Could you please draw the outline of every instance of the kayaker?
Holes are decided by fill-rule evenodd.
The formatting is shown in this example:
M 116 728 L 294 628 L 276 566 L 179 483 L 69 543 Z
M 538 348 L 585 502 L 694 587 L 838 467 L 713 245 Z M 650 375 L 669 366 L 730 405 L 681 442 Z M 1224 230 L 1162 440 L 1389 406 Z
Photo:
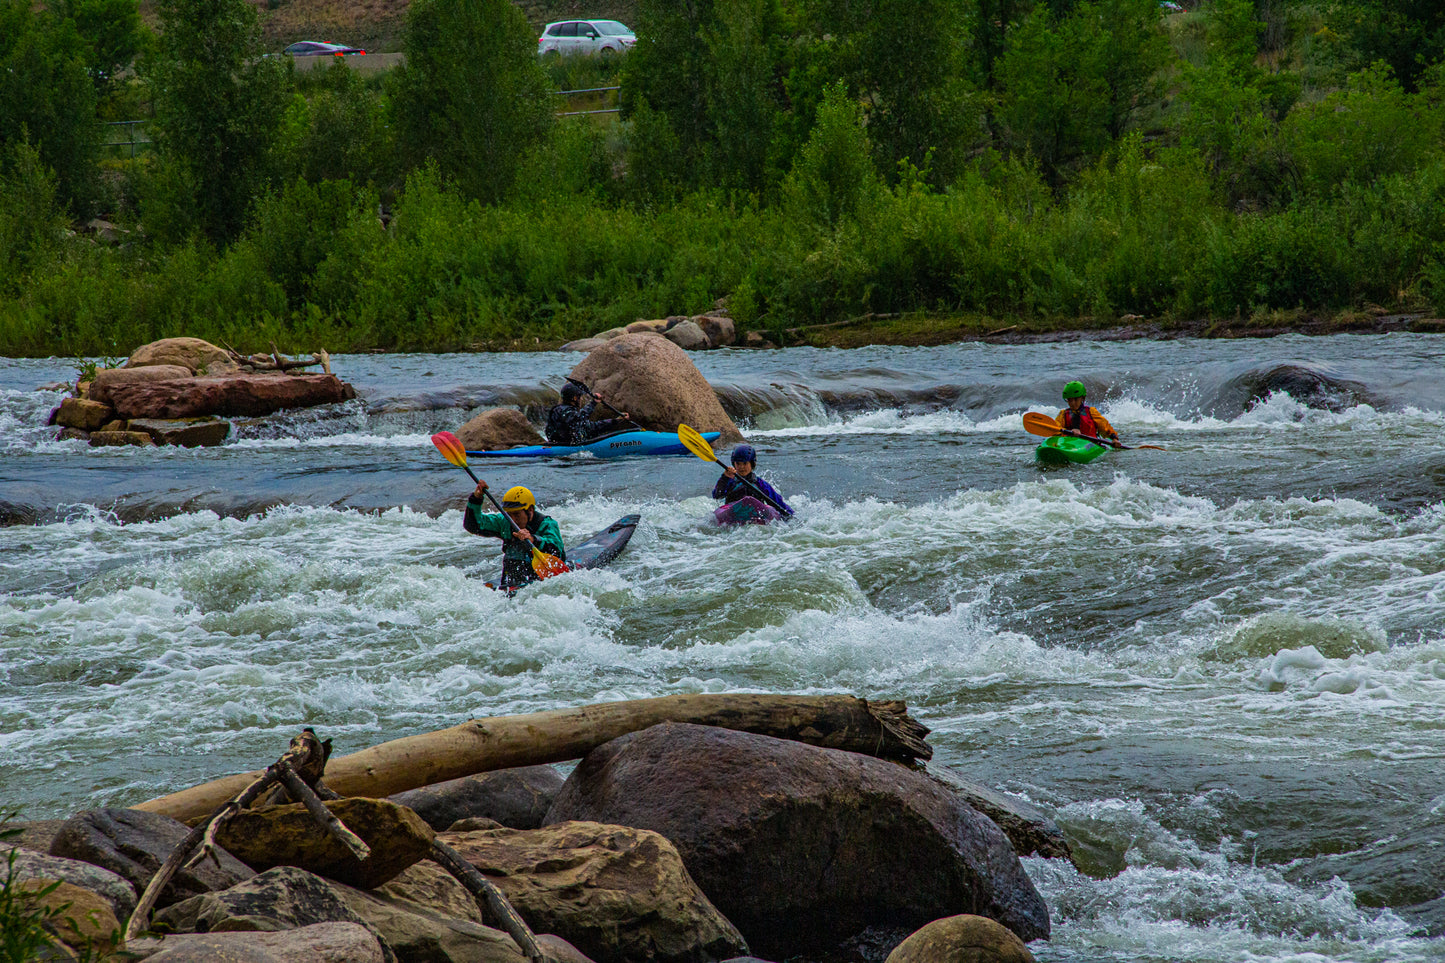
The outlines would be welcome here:
M 600 436 L 635 427 L 625 411 L 617 418 L 593 420 L 591 416 L 596 405 L 603 400 L 600 394 L 592 393 L 588 402 L 584 406 L 583 402 L 590 394 L 580 386 L 569 381 L 561 390 L 562 402 L 550 409 L 545 431 L 548 442 L 554 445 L 579 445 Z
M 731 504 L 745 497 L 757 497 L 757 493 L 752 486 L 762 491 L 788 517 L 795 513 L 772 485 L 755 472 L 757 458 L 755 448 L 749 444 L 740 444 L 734 450 L 731 457 L 731 465 L 718 480 L 712 492 L 712 498 L 723 500 L 725 504 Z
M 1068 406 L 1059 412 L 1056 420 L 1065 434 L 1091 437 L 1118 442 L 1118 434 L 1096 408 L 1085 404 L 1086 388 L 1081 381 L 1071 381 L 1064 386 L 1062 395 Z
M 533 567 L 532 546 L 565 561 L 565 547 L 557 524 L 554 519 L 536 511 L 534 494 L 524 486 L 514 486 L 505 492 L 501 504 L 506 515 L 484 512 L 485 494 L 489 486 L 485 480 L 479 480 L 476 488 L 468 499 L 463 520 L 465 532 L 475 535 L 502 538 L 504 558 L 501 588 L 515 588 L 539 579 Z M 510 522 L 516 522 L 515 530 Z

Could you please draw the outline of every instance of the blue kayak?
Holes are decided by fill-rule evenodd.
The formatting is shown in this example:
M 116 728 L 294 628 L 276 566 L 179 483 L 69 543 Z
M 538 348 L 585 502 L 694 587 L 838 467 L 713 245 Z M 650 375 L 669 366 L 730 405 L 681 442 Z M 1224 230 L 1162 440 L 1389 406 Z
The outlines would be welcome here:
M 645 455 L 673 455 L 689 453 L 676 433 L 638 430 L 630 430 L 593 439 L 585 444 L 572 446 L 560 445 L 527 446 L 488 451 L 466 451 L 469 457 L 495 458 L 504 457 L 517 458 L 566 456 L 585 452 L 600 458 Z M 720 432 L 702 432 L 703 439 L 710 443 L 720 437 Z

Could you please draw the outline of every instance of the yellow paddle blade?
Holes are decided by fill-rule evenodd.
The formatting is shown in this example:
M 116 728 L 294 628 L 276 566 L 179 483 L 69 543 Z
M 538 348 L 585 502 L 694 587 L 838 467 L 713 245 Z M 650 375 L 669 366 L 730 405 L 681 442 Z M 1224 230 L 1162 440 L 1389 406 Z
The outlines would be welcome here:
M 688 450 L 701 459 L 710 462 L 716 462 L 717 458 L 711 446 L 696 430 L 684 424 L 678 424 L 677 433 L 682 443 Z
M 1046 415 L 1035 412 L 1029 412 L 1022 416 L 1024 429 L 1032 434 L 1047 437 L 1061 434 L 1062 430 L 1054 419 Z
M 459 439 L 452 433 L 448 431 L 444 431 L 432 435 L 432 442 L 448 461 L 455 466 L 465 468 L 467 464 L 466 451 Z
M 532 558 L 533 571 L 541 578 L 546 578 L 565 573 L 571 570 L 567 563 L 556 556 L 544 552 L 534 546 Z

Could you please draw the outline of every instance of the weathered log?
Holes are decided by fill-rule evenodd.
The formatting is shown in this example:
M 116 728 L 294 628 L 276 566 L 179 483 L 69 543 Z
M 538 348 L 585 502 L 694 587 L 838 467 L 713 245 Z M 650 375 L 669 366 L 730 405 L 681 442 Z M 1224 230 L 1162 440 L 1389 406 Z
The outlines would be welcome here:
M 536 943 L 534 934 L 500 889 L 451 847 L 437 840 L 433 840 L 431 859 L 446 870 L 471 893 L 481 907 L 517 944 L 527 958 L 534 961 L 544 959 L 545 955 Z
M 902 701 L 873 702 L 849 696 L 816 697 L 757 694 L 682 695 L 602 704 L 518 716 L 477 719 L 444 730 L 402 738 L 329 761 L 326 783 L 340 795 L 382 798 L 401 791 L 491 770 L 566 761 L 581 757 L 594 748 L 617 737 L 664 722 L 685 722 L 744 731 L 896 760 L 929 759 L 933 751 L 924 740 L 929 729 L 908 716 Z M 260 775 L 254 772 L 227 777 L 134 806 L 185 821 L 205 815 Z

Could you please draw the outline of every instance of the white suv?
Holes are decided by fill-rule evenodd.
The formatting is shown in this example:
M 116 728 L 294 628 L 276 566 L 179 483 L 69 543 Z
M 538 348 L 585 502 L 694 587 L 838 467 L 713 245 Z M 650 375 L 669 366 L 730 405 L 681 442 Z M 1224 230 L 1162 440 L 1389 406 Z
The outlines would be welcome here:
M 598 54 L 606 56 L 625 52 L 635 44 L 636 36 L 630 28 L 615 20 L 567 20 L 547 24 L 538 40 L 538 55 L 563 54 Z

